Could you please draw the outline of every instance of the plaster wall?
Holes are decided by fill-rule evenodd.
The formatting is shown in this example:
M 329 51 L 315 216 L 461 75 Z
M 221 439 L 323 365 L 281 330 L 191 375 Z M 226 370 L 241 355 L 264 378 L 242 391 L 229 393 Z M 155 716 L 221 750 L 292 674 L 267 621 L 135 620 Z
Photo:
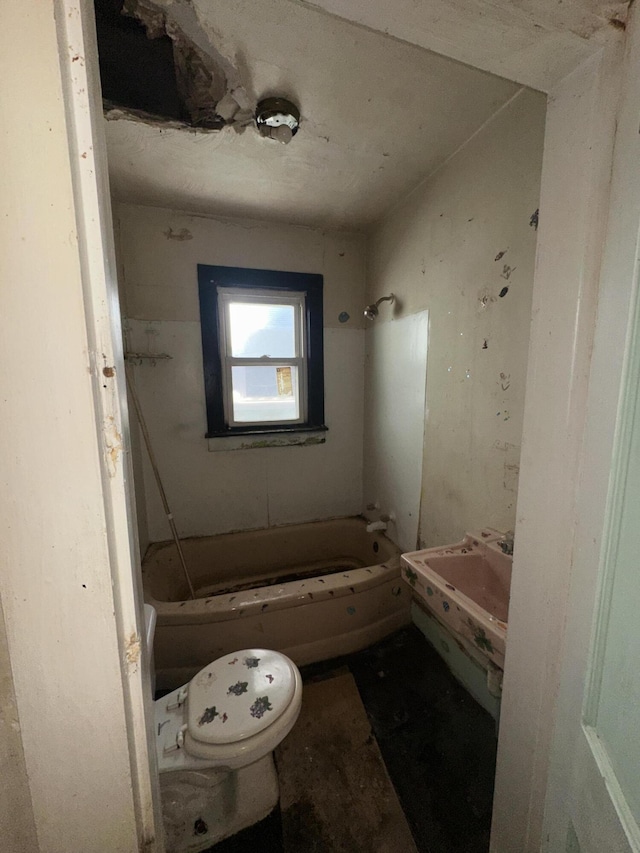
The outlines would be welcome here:
M 366 330 L 365 405 L 365 425 L 366 445 L 363 474 L 365 505 L 379 507 L 378 511 L 367 509 L 366 514 L 373 521 L 380 515 L 390 516 L 386 533 L 404 551 L 415 550 L 418 532 L 424 432 L 426 372 L 429 318 L 427 310 L 389 322 L 379 322 L 379 318 Z M 387 303 L 383 303 L 380 316 L 390 310 Z
M 205 535 L 354 514 L 361 512 L 364 351 L 362 312 L 364 304 L 365 240 L 361 235 L 242 220 L 221 220 L 158 209 L 120 204 L 116 211 L 120 252 L 120 274 L 127 346 L 136 351 L 167 352 L 173 359 L 152 364 L 147 361 L 133 368 L 135 383 L 180 535 Z M 325 397 L 326 443 L 317 446 L 208 451 L 197 285 L 197 263 L 321 273 L 324 277 Z M 141 528 L 142 542 L 168 539 L 169 531 L 144 449 L 139 447 L 142 452 L 144 503 L 148 532 Z M 341 325 L 337 316 L 346 310 L 351 320 Z
M 466 530 L 488 525 L 505 530 L 515 526 L 520 451 L 536 239 L 536 229 L 529 223 L 538 206 L 545 117 L 545 96 L 523 89 L 443 166 L 386 217 L 373 234 L 370 243 L 367 302 L 393 290 L 399 300 L 388 320 L 381 310 L 382 321 L 393 323 L 428 309 L 430 321 L 421 495 L 416 496 L 413 511 L 420 516 L 420 546 L 431 546 L 460 540 Z M 371 451 L 385 414 L 371 394 L 366 401 L 365 456 Z M 365 501 L 381 490 L 375 471 L 365 473 Z M 396 360 L 400 352 L 389 347 L 383 357 L 386 362 Z

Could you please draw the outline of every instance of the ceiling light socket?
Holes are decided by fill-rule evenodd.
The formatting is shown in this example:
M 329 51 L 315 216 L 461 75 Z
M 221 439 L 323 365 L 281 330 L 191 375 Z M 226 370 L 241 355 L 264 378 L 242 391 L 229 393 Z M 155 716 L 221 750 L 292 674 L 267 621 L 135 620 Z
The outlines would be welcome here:
M 257 127 L 262 135 L 285 144 L 289 143 L 298 130 L 300 122 L 300 112 L 297 106 L 285 98 L 271 97 L 258 102 L 255 115 Z

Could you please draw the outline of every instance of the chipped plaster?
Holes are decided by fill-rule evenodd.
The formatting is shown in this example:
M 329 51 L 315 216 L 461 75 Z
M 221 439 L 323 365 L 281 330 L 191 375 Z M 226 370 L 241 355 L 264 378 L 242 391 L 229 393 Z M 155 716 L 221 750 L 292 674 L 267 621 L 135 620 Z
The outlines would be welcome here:
M 228 91 L 243 92 L 252 106 L 259 97 L 277 94 L 289 97 L 302 108 L 301 130 L 289 146 L 281 146 L 251 130 L 239 136 L 226 126 L 221 132 L 204 134 L 182 129 L 174 123 L 155 127 L 139 121 L 111 120 L 107 125 L 112 188 L 117 200 L 213 215 L 251 217 L 322 227 L 366 229 L 463 143 L 518 90 L 517 86 L 434 54 L 286 0 L 244 0 L 216 6 L 197 0 L 189 4 L 155 0 L 168 19 L 225 69 Z

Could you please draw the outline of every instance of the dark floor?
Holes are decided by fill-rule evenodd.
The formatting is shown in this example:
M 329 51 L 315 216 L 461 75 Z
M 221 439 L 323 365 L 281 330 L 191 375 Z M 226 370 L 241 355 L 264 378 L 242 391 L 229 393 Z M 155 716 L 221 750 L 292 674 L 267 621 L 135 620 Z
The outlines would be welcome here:
M 443 662 L 417 628 L 411 626 L 369 649 L 341 659 L 302 668 L 303 678 L 307 681 L 329 676 L 334 669 L 347 665 L 354 677 L 389 774 L 401 803 L 420 853 L 488 853 L 495 763 L 496 737 L 494 721 L 456 681 Z M 265 821 L 211 848 L 211 853 L 284 853 L 279 814 L 277 810 Z M 351 853 L 376 853 L 365 850 Z

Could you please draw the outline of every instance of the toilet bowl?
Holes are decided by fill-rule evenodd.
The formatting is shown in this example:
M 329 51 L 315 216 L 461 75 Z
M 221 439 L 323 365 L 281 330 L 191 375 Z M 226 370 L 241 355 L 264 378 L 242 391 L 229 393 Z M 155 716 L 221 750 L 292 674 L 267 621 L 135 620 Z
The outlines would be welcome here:
M 245 649 L 218 659 L 204 668 L 187 684 L 154 702 L 156 749 L 159 773 L 166 848 L 169 853 L 196 853 L 266 817 L 278 803 L 279 792 L 272 752 L 293 727 L 301 709 L 302 683 L 299 671 L 291 660 L 278 652 L 262 649 Z

